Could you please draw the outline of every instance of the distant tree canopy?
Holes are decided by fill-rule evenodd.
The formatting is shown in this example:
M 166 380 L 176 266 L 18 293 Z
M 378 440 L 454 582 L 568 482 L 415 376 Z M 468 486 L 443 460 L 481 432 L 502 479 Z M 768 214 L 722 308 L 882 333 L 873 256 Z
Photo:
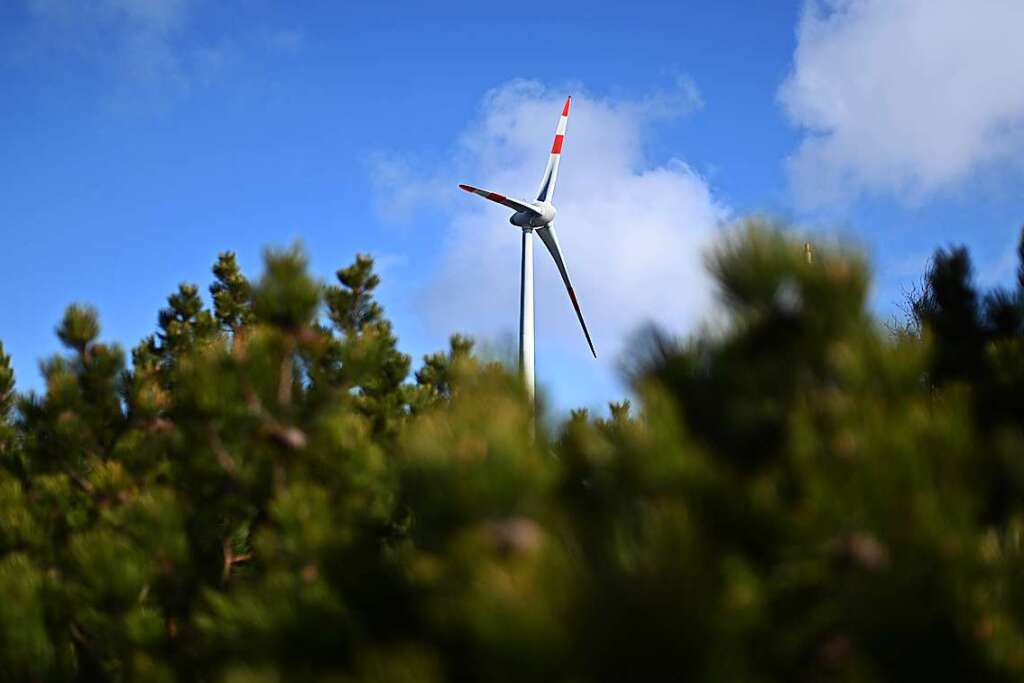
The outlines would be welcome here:
M 799 240 L 773 225 L 750 221 L 727 235 L 709 259 L 727 324 L 680 341 L 655 333 L 634 365 L 634 403 L 614 403 L 607 419 L 577 411 L 553 430 L 538 421 L 515 373 L 475 355 L 472 340 L 455 335 L 448 350 L 427 356 L 415 374 L 374 294 L 379 282 L 370 257 L 360 256 L 328 286 L 312 278 L 300 250 L 269 251 L 262 277 L 251 283 L 228 252 L 215 264 L 211 311 L 194 285 L 182 284 L 158 315 L 156 332 L 130 351 L 102 340 L 96 309 L 72 304 L 56 330 L 68 351 L 43 362 L 44 391 L 17 394 L 9 359 L 0 345 L 0 681 L 489 681 L 1007 681 L 1024 679 L 1024 256 L 1016 289 L 978 292 L 965 249 L 937 252 L 907 333 L 891 335 L 865 308 L 870 276 L 862 256 L 842 248 L 818 249 L 809 264 Z

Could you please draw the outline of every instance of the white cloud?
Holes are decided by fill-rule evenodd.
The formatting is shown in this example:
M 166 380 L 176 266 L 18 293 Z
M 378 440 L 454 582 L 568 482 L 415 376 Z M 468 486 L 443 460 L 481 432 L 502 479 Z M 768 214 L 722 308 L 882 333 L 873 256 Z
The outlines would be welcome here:
M 186 93 L 195 85 L 209 85 L 221 79 L 248 53 L 261 52 L 283 55 L 294 54 L 302 45 L 301 34 L 284 28 L 262 29 L 252 27 L 211 38 L 191 30 L 205 12 L 214 6 L 207 0 L 24 0 L 33 21 L 24 52 L 69 54 L 90 64 L 97 65 L 114 76 L 115 101 L 118 105 L 159 104 L 168 98 Z
M 192 0 L 103 0 L 92 5 L 94 12 L 105 12 L 111 15 L 118 16 L 144 30 L 162 33 L 167 33 L 178 28 L 183 24 L 192 5 Z
M 558 207 L 557 229 L 567 264 L 601 359 L 608 371 L 636 326 L 654 320 L 677 332 L 693 325 L 709 307 L 712 289 L 702 263 L 703 252 L 728 211 L 713 195 L 705 179 L 679 158 L 654 166 L 644 158 L 645 133 L 657 118 L 686 115 L 701 104 L 691 82 L 682 80 L 673 90 L 636 101 L 609 100 L 575 92 L 554 204 Z M 457 183 L 465 182 L 519 197 L 534 197 L 566 91 L 550 90 L 535 82 L 516 81 L 485 95 L 480 118 L 465 130 L 449 165 L 422 173 L 417 187 L 412 168 L 392 160 L 376 166 L 375 175 L 379 191 L 389 191 L 388 180 L 401 188 L 397 198 L 414 202 L 425 196 L 441 197 L 437 206 L 448 214 L 447 225 L 440 231 L 439 266 L 423 303 L 433 330 L 441 335 L 457 329 L 493 339 L 515 328 L 518 312 L 521 232 L 508 223 L 509 210 L 458 190 Z M 561 280 L 542 243 L 535 241 L 537 348 L 571 349 L 582 362 L 590 356 Z
M 191 0 L 96 0 L 92 1 L 72 0 L 28 0 L 28 7 L 35 14 L 61 21 L 70 21 L 88 18 L 110 22 L 123 18 L 153 30 L 167 30 L 180 24 L 186 13 Z
M 792 71 L 779 90 L 779 100 L 792 122 L 807 132 L 788 164 L 799 197 L 810 205 L 850 199 L 858 193 L 893 195 L 914 203 L 935 192 L 948 191 L 974 174 L 1018 159 L 1024 148 L 1024 46 L 1019 33 L 1024 25 L 1024 1 L 1005 0 L 808 0 L 797 31 L 797 44 Z
M 408 223 L 427 210 L 441 210 L 452 191 L 451 178 L 438 170 L 434 170 L 432 176 L 428 177 L 405 158 L 388 153 L 379 152 L 369 162 L 370 181 L 374 191 L 374 208 L 378 217 L 385 223 L 400 224 Z
M 190 55 L 179 43 L 180 35 L 189 22 L 194 8 L 193 0 L 97 0 L 89 2 L 78 0 L 27 0 L 28 8 L 36 20 L 34 28 L 41 34 L 40 48 L 73 55 L 90 63 L 101 65 L 118 76 L 120 91 L 118 97 L 128 99 L 139 96 L 142 88 L 151 92 L 178 93 L 187 90 L 190 82 Z M 205 48 L 204 58 L 209 58 L 209 48 Z

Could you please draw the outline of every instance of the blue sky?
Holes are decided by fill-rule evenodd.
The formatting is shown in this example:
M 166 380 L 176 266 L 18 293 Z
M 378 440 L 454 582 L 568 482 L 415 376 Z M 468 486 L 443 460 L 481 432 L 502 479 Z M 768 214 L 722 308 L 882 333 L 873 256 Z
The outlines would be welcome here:
M 442 347 L 451 331 L 469 331 L 500 352 L 512 345 L 518 318 L 518 238 L 501 211 L 456 190 L 462 181 L 526 196 L 538 181 L 562 100 L 575 95 L 559 187 L 559 234 L 601 357 L 593 362 L 547 255 L 538 250 L 538 380 L 555 407 L 600 406 L 625 394 L 616 369 L 634 328 L 648 319 L 684 334 L 710 315 L 714 295 L 699 260 L 726 222 L 757 210 L 788 218 L 821 238 L 837 234 L 860 243 L 874 259 L 877 280 L 872 302 L 882 317 L 891 313 L 936 246 L 966 242 L 974 252 L 981 281 L 1009 282 L 1015 265 L 1011 254 L 1024 213 L 1020 151 L 1024 151 L 1024 50 L 1011 31 L 1024 24 L 1024 5 L 996 0 L 844 0 L 749 2 L 520 3 L 507 7 L 473 3 L 371 3 L 169 0 L 0 0 L 0 228 L 3 239 L 0 332 L 23 388 L 39 387 L 38 360 L 58 350 L 53 329 L 67 303 L 83 300 L 99 307 L 105 337 L 130 346 L 155 328 L 156 312 L 181 280 L 207 285 L 217 252 L 234 249 L 250 276 L 258 275 L 263 247 L 302 240 L 316 273 L 327 280 L 358 251 L 377 255 L 384 279 L 380 295 L 407 351 L 417 357 Z

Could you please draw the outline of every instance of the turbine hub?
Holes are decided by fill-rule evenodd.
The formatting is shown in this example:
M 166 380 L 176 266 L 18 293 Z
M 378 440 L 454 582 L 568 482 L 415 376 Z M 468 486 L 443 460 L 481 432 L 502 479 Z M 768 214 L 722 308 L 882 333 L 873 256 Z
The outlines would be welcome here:
M 541 215 L 535 218 L 534 224 L 536 228 L 551 223 L 554 219 L 557 212 L 554 206 L 549 203 L 543 203 L 538 207 L 540 211 Z

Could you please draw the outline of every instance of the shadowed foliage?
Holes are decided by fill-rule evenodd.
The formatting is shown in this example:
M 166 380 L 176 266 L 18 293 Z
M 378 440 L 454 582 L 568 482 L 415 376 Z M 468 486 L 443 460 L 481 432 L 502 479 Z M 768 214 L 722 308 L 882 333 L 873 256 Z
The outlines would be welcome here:
M 965 249 L 938 251 L 905 333 L 891 335 L 866 310 L 870 270 L 854 250 L 819 248 L 808 263 L 800 239 L 761 221 L 747 221 L 726 235 L 707 262 L 719 285 L 722 325 L 682 340 L 652 331 L 631 363 L 634 400 L 612 404 L 606 418 L 575 410 L 565 422 L 537 418 L 516 374 L 475 355 L 472 339 L 453 335 L 448 350 L 427 355 L 414 373 L 374 292 L 379 283 L 369 256 L 360 256 L 328 286 L 311 277 L 300 248 L 267 252 L 264 274 L 250 283 L 229 252 L 217 260 L 209 310 L 195 285 L 182 284 L 158 315 L 156 332 L 127 354 L 103 340 L 96 310 L 73 304 L 56 330 L 67 351 L 43 362 L 44 390 L 17 395 L 9 360 L 0 346 L 0 681 L 508 681 L 1009 681 L 1024 678 L 1024 483 L 1022 277 L 1015 291 L 977 292 Z

